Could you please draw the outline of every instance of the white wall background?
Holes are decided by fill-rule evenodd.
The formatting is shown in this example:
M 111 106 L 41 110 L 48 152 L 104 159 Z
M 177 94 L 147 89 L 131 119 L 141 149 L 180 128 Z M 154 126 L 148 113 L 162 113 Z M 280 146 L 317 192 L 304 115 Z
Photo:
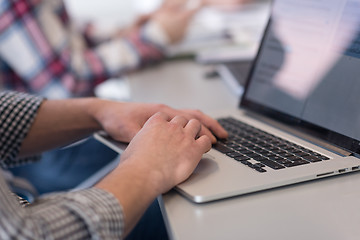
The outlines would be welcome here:
M 156 8 L 160 4 L 162 0 L 65 0 L 69 11 L 72 16 L 81 21 L 87 21 L 92 20 L 105 25 L 112 25 L 116 24 L 121 26 L 130 23 L 134 19 L 137 14 L 142 13 L 149 12 Z

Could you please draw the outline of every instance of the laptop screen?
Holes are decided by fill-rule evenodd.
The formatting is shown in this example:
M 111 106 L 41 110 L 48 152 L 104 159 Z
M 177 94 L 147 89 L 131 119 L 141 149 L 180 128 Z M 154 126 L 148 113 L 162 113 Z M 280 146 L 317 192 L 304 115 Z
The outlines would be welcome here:
M 272 14 L 257 57 L 247 83 L 246 89 L 241 102 L 242 106 L 264 112 L 294 120 L 298 125 L 310 127 L 314 129 L 318 128 L 321 137 L 351 151 L 360 153 L 360 38 L 360 2 L 353 0 L 276 0 L 273 4 Z

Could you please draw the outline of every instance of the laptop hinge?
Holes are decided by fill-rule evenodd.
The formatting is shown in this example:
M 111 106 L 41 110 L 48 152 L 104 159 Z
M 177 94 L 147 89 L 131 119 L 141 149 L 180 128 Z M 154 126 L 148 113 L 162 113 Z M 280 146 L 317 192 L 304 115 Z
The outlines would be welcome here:
M 297 137 L 304 139 L 314 144 L 322 147 L 336 154 L 343 156 L 351 156 L 353 153 L 342 148 L 336 146 L 318 138 L 309 135 L 302 131 L 296 129 L 285 123 L 280 122 L 264 116 L 262 116 L 256 113 L 250 111 L 246 111 L 246 115 L 247 114 L 252 117 L 258 119 L 267 123 L 286 132 L 296 136 Z

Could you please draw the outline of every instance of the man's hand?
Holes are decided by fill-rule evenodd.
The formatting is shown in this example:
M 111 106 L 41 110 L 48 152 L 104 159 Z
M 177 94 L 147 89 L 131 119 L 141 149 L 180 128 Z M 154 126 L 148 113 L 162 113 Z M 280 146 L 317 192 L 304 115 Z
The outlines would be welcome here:
M 207 6 L 211 6 L 218 7 L 222 9 L 229 10 L 237 9 L 240 6 L 244 4 L 249 3 L 255 0 L 204 0 L 204 4 Z
M 189 24 L 193 17 L 203 5 L 202 0 L 199 1 L 199 4 L 189 7 L 188 1 L 182 0 L 165 0 L 162 6 L 156 11 L 152 15 L 151 19 L 160 25 L 167 35 L 171 43 L 176 43 L 183 39 L 186 33 Z
M 204 153 L 210 150 L 211 146 L 210 138 L 206 135 L 201 134 L 202 126 L 198 120 L 193 119 L 189 120 L 180 116 L 173 117 L 164 113 L 157 113 L 148 120 L 140 131 L 130 143 L 126 150 L 121 156 L 121 160 L 119 165 L 115 170 L 96 185 L 96 187 L 101 188 L 110 192 L 116 196 L 124 209 L 125 217 L 125 233 L 131 232 L 130 231 L 148 206 L 159 194 L 166 192 L 173 187 L 187 179 L 194 170 Z
M 133 24 L 127 27 L 116 32 L 114 36 L 117 37 L 122 37 L 134 31 L 136 31 L 149 21 L 153 21 L 160 26 L 168 38 L 169 43 L 176 43 L 182 40 L 186 33 L 189 24 L 193 17 L 200 8 L 204 5 L 203 2 L 205 0 L 195 0 L 199 3 L 189 7 L 188 1 L 182 0 L 164 0 L 163 4 L 159 8 L 153 12 L 149 14 L 141 15 L 137 18 Z
M 122 162 L 131 161 L 131 165 L 137 165 L 141 172 L 147 173 L 151 178 L 153 189 L 157 189 L 157 194 L 163 193 L 187 179 L 194 170 L 204 153 L 210 150 L 211 146 L 211 141 L 208 135 L 202 134 L 202 125 L 198 120 L 194 119 L 189 120 L 184 117 L 180 116 L 171 117 L 170 115 L 160 112 L 151 117 L 140 131 L 130 143 L 128 147 L 122 155 Z
M 196 119 L 201 122 L 202 127 L 199 135 L 207 135 L 214 144 L 216 141 L 216 137 L 221 138 L 227 138 L 227 133 L 217 121 L 197 110 L 177 110 L 162 104 L 125 103 L 114 102 L 103 100 L 99 100 L 90 107 L 90 112 L 103 128 L 109 134 L 116 140 L 124 142 L 130 142 L 143 126 L 147 120 L 157 112 L 162 112 L 167 114 L 171 118 L 177 116 L 181 116 L 188 120 L 192 119 Z

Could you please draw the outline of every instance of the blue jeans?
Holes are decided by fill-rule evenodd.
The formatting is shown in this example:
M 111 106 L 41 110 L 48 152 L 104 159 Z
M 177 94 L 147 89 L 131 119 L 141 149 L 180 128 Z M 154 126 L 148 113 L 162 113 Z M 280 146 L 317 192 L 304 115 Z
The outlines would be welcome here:
M 156 199 L 150 206 L 144 214 L 138 223 L 130 233 L 124 240 L 168 240 L 169 238 L 166 229 L 165 224 L 162 217 L 159 205 Z
M 89 138 L 83 143 L 68 148 L 55 150 L 44 153 L 40 161 L 33 164 L 26 165 L 10 169 L 13 175 L 27 179 L 38 190 L 39 194 L 47 193 L 57 191 L 64 191 L 72 189 L 81 183 L 103 167 L 115 159 L 119 155 L 117 153 L 93 138 Z

